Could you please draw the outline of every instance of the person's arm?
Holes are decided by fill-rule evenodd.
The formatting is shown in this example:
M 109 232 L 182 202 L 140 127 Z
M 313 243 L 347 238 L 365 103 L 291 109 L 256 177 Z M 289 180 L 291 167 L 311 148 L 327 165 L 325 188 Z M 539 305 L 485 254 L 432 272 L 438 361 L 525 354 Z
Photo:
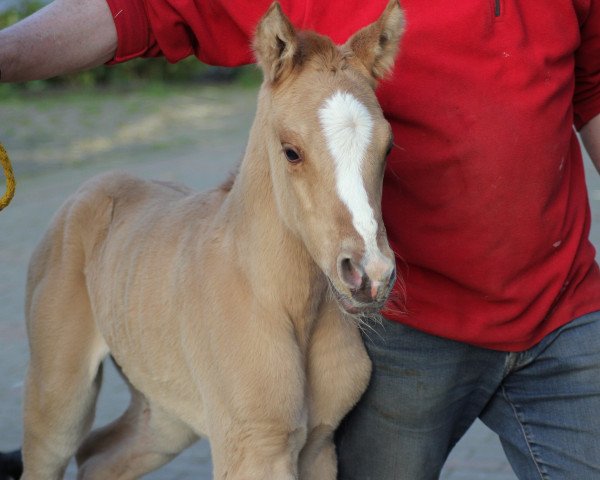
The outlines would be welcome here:
M 588 153 L 598 172 L 600 172 L 600 115 L 597 115 L 591 120 L 579 131 L 584 145 Z
M 236 66 L 255 61 L 250 42 L 257 22 L 267 10 L 273 0 L 55 0 L 51 4 L 30 17 L 0 32 L 0 81 L 22 81 L 45 78 L 92 67 L 109 61 L 117 63 L 141 56 L 164 56 L 172 63 L 194 54 L 202 61 L 211 65 Z M 310 2 L 299 0 L 279 0 L 284 11 L 296 27 L 315 30 L 330 36 L 338 43 L 344 43 L 351 34 L 378 18 L 385 7 L 386 0 L 332 0 L 324 2 Z
M 0 31 L 0 82 L 13 82 L 47 78 L 86 69 L 105 63 L 113 58 L 117 45 L 117 35 L 111 12 L 105 0 L 54 0 L 53 2 L 29 17 L 7 28 Z

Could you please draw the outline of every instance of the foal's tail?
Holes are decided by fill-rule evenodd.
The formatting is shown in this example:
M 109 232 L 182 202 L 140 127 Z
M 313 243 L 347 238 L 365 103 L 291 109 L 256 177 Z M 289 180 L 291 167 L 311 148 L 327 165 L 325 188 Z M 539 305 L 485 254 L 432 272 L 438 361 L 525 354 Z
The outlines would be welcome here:
M 23 465 L 22 461 L 21 450 L 17 450 L 7 453 L 0 452 L 0 480 L 19 480 L 23 471 Z

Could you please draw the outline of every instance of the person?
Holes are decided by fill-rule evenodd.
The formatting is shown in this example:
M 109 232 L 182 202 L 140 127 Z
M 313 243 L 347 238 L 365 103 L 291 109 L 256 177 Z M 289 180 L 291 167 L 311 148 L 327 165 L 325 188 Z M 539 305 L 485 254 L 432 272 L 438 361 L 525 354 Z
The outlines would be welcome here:
M 596 167 L 600 165 L 600 0 L 556 0 L 552 2 L 525 2 L 517 0 L 478 0 L 473 2 L 402 0 L 407 26 L 393 75 L 378 86 L 378 97 L 393 129 L 396 145 L 389 156 L 384 183 L 383 212 L 388 235 L 402 275 L 383 314 L 386 319 L 364 335 L 374 367 L 370 387 L 337 432 L 340 479 L 437 479 L 449 452 L 477 417 L 498 434 L 508 458 L 519 479 L 600 479 L 600 273 L 589 236 L 591 218 L 576 127 Z M 163 55 L 172 63 L 193 54 L 207 63 L 230 66 L 254 61 L 249 43 L 255 24 L 272 0 L 56 0 L 31 17 L 0 32 L 0 80 L 23 82 L 137 57 Z M 283 10 L 296 26 L 330 35 L 338 43 L 379 16 L 387 1 L 335 0 L 320 2 L 281 0 Z

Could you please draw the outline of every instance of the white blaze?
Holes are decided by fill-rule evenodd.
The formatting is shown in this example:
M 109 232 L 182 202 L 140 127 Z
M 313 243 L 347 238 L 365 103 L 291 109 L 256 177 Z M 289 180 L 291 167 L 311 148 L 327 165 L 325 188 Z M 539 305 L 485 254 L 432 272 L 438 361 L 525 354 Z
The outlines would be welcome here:
M 340 198 L 350 211 L 354 227 L 364 240 L 367 256 L 378 251 L 376 240 L 377 226 L 364 184 L 362 174 L 364 158 L 372 137 L 373 121 L 369 112 L 365 106 L 350 93 L 337 91 L 325 101 L 324 105 L 319 109 L 319 119 L 322 126 L 329 151 L 335 161 L 336 190 Z

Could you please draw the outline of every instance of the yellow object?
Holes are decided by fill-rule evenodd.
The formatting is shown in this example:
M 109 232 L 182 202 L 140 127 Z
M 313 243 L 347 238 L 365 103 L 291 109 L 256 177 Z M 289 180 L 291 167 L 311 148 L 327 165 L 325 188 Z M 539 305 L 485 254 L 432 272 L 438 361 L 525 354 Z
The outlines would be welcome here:
M 14 196 L 16 183 L 10 160 L 6 151 L 2 144 L 0 142 L 0 162 L 3 166 L 4 172 L 6 179 L 6 191 L 4 195 L 0 198 L 0 211 L 4 209 L 10 202 Z

